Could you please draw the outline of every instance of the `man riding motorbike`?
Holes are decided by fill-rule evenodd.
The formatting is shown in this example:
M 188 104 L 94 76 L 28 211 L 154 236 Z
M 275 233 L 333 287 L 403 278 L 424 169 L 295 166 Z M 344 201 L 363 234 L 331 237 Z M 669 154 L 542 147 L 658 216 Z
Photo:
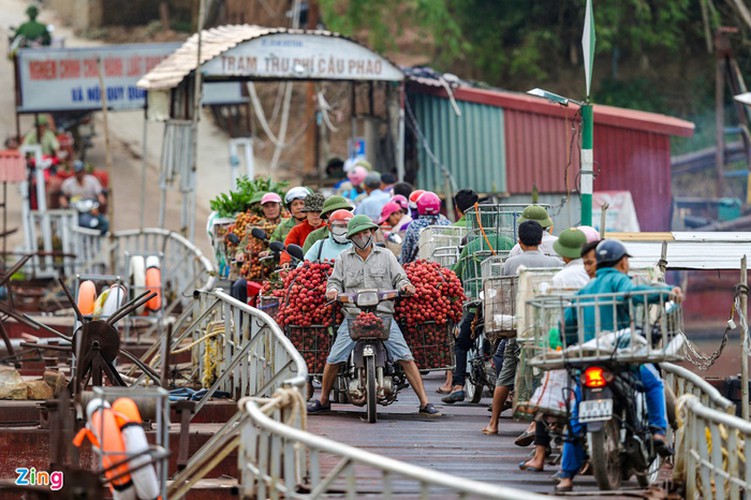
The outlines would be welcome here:
M 662 294 L 668 293 L 675 302 L 680 303 L 683 299 L 683 294 L 680 288 L 667 285 L 634 285 L 628 276 L 629 268 L 629 255 L 624 245 L 615 239 L 601 241 L 596 248 L 597 268 L 596 277 L 578 291 L 577 295 L 607 294 L 655 291 L 650 300 L 659 301 Z M 649 424 L 652 430 L 655 447 L 660 455 L 667 456 L 673 454 L 665 438 L 667 423 L 665 398 L 663 381 L 652 364 L 638 365 L 638 375 L 644 388 Z M 574 309 L 567 309 L 565 313 L 565 345 L 570 346 L 576 344 L 577 323 L 581 321 L 584 329 L 584 341 L 591 340 L 594 336 L 595 317 L 599 315 L 599 321 L 605 331 L 616 331 L 629 325 L 629 317 L 628 308 L 618 308 L 614 318 L 613 306 L 599 306 L 597 312 L 594 305 L 583 309 L 584 318 L 577 318 Z M 580 440 L 584 427 L 578 420 L 578 404 L 581 399 L 581 388 L 578 382 L 575 392 L 576 402 L 573 407 L 569 424 L 569 439 L 564 443 L 560 476 L 562 479 L 556 488 L 557 492 L 571 491 L 573 487 L 573 479 L 583 463 L 585 452 Z
M 288 190 L 284 197 L 284 202 L 291 215 L 290 219 L 285 219 L 279 224 L 270 237 L 270 241 L 277 241 L 284 242 L 292 228 L 306 220 L 306 214 L 302 211 L 305 198 L 313 192 L 309 188 L 302 186 L 298 186 Z
M 282 200 L 280 196 L 272 191 L 268 193 L 264 194 L 260 201 L 261 208 L 264 218 L 269 222 L 267 223 L 277 225 L 282 221 L 281 214 L 281 206 Z
M 24 39 L 17 45 L 20 49 L 24 47 L 49 46 L 51 43 L 51 37 L 47 26 L 41 23 L 36 20 L 39 12 L 38 8 L 34 5 L 30 5 L 26 10 L 29 20 L 18 27 L 14 36 L 14 42 L 19 36 Z
M 24 137 L 23 142 L 24 146 L 40 144 L 42 148 L 42 154 L 47 156 L 56 157 L 60 148 L 60 144 L 55 134 L 50 128 L 48 118 L 44 115 L 40 115 L 36 121 L 36 126 L 31 129 Z
M 347 237 L 347 228 L 349 221 L 354 217 L 351 211 L 340 209 L 333 212 L 328 218 L 328 223 L 329 235 L 326 239 L 316 241 L 304 256 L 304 260 L 309 261 L 321 262 L 323 260 L 335 260 L 341 252 L 351 247 L 352 243 Z
M 392 253 L 388 250 L 374 246 L 374 234 L 378 226 L 365 215 L 358 215 L 349 220 L 347 236 L 352 242 L 353 246 L 340 254 L 335 261 L 334 268 L 327 284 L 326 299 L 335 300 L 339 293 L 351 292 L 363 289 L 396 289 L 408 294 L 413 294 L 415 289 Z M 391 321 L 390 337 L 384 342 L 390 359 L 400 364 L 420 402 L 419 413 L 436 416 L 441 414 L 429 401 L 418 368 L 401 332 L 395 321 Z M 314 414 L 330 409 L 329 396 L 339 369 L 339 365 L 347 360 L 356 343 L 350 338 L 346 319 L 340 327 L 324 368 L 321 397 L 308 405 L 308 413 Z M 390 302 L 384 302 L 379 305 L 379 313 L 394 315 L 394 305 Z M 345 317 L 353 317 L 357 315 L 358 309 L 351 306 L 344 306 Z
M 85 172 L 85 165 L 79 160 L 75 160 L 73 169 L 75 175 L 67 179 L 61 185 L 61 194 L 59 201 L 62 208 L 81 206 L 81 201 L 88 200 L 96 202 L 89 210 L 83 211 L 79 210 L 78 224 L 82 227 L 87 227 L 101 230 L 101 234 L 106 234 L 109 227 L 109 222 L 105 216 L 99 212 L 99 208 L 106 204 L 106 198 L 104 194 L 104 190 L 96 177 Z

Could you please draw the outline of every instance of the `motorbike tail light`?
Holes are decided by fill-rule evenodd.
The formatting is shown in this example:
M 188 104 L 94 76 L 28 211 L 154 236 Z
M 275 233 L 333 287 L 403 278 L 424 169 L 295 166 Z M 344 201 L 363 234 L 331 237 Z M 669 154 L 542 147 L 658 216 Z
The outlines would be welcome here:
M 605 386 L 608 382 L 612 381 L 613 377 L 611 373 L 600 367 L 592 366 L 585 370 L 581 377 L 581 381 L 583 385 L 589 388 L 600 388 Z

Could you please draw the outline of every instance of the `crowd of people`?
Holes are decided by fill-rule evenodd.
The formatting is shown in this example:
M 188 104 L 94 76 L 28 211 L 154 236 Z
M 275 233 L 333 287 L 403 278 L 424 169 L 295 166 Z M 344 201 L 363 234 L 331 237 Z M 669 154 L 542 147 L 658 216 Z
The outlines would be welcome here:
M 453 223 L 442 214 L 443 202 L 435 192 L 414 189 L 411 185 L 368 170 L 369 165 L 354 164 L 348 171 L 346 181 L 337 186 L 337 193 L 326 198 L 305 187 L 291 188 L 285 197 L 264 195 L 259 201 L 264 212 L 277 217 L 283 207 L 291 214 L 288 220 L 273 219 L 278 225 L 271 239 L 302 246 L 306 261 L 334 260 L 334 270 L 327 287 L 327 298 L 335 297 L 337 293 L 365 286 L 386 285 L 408 293 L 414 290 L 401 267 L 417 258 L 420 233 L 429 226 L 467 226 L 466 212 L 480 203 L 479 195 L 469 188 L 455 192 L 452 200 L 458 217 Z M 487 250 L 507 253 L 502 268 L 502 276 L 514 276 L 523 268 L 560 268 L 550 284 L 555 288 L 578 289 L 583 293 L 642 290 L 628 279 L 628 252 L 618 240 L 601 240 L 598 232 L 590 226 L 571 227 L 553 236 L 553 220 L 542 205 L 530 205 L 523 210 L 517 220 L 516 241 L 511 240 L 514 233 L 499 234 L 489 230 L 480 237 L 463 241 L 460 257 L 453 270 L 462 281 L 474 280 L 477 266 L 466 266 L 468 259 L 475 255 L 487 254 Z M 446 380 L 437 390 L 446 406 L 465 401 L 467 354 L 471 346 L 481 306 L 476 301 L 467 303 L 463 317 L 455 331 L 455 369 L 447 373 Z M 493 357 L 496 377 L 489 422 L 482 430 L 483 435 L 496 435 L 499 430 L 499 418 L 513 393 L 520 352 L 515 337 L 500 341 Z M 671 451 L 665 440 L 666 414 L 662 380 L 651 365 L 642 365 L 637 371 L 646 390 L 650 423 L 658 449 L 667 456 Z M 420 402 L 419 412 L 431 416 L 442 414 L 429 401 L 409 348 L 393 321 L 387 348 L 394 361 L 401 364 Z M 557 491 L 571 490 L 573 478 L 583 466 L 582 429 L 573 413 L 568 426 L 568 436 L 563 448 L 562 467 L 556 477 L 559 482 Z M 313 414 L 330 410 L 329 392 L 340 363 L 346 360 L 354 345 L 341 327 L 326 364 L 320 396 L 308 404 L 308 412 Z M 521 471 L 543 471 L 551 440 L 543 416 L 539 415 L 516 441 L 519 446 L 535 445 L 533 457 L 518 464 Z M 393 235 L 400 235 L 401 249 L 380 244 Z M 683 299 L 680 289 L 665 287 L 675 301 Z M 289 265 L 289 257 L 281 263 Z M 575 339 L 563 339 L 571 344 Z

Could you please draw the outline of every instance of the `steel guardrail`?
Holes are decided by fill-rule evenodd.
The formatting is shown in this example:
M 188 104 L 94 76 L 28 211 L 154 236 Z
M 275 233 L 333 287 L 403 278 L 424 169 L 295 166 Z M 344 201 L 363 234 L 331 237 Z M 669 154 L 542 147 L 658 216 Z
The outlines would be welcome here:
M 334 494 L 351 498 L 366 494 L 375 494 L 383 498 L 408 494 L 425 500 L 435 495 L 458 498 L 484 498 L 508 500 L 526 499 L 535 500 L 549 497 L 512 488 L 498 486 L 467 479 L 403 462 L 337 442 L 305 431 L 305 403 L 299 391 L 282 389 L 270 400 L 247 399 L 240 401 L 239 406 L 246 418 L 241 421 L 239 468 L 241 479 L 240 498 L 271 498 L 318 499 Z M 405 481 L 416 484 L 418 493 L 397 491 L 394 482 L 398 479 L 401 484 Z M 329 459 L 333 457 L 336 463 L 328 471 L 322 461 L 324 455 Z M 375 471 L 377 477 L 362 478 L 363 467 Z M 375 480 L 377 490 L 372 489 Z
M 735 414 L 735 404 L 731 401 L 721 395 L 717 389 L 698 375 L 683 367 L 670 363 L 660 363 L 660 367 L 663 372 L 663 378 L 665 385 L 671 389 L 674 395 L 679 396 L 686 394 L 691 394 L 697 397 L 704 406 L 711 409 L 728 414 Z

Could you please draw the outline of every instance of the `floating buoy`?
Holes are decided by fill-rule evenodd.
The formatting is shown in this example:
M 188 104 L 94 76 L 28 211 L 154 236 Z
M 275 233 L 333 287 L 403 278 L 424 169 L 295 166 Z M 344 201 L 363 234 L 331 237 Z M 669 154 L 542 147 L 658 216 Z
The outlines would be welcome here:
M 90 315 L 94 313 L 96 297 L 96 286 L 92 281 L 88 280 L 82 282 L 79 286 L 77 300 L 77 306 L 82 315 Z
M 145 261 L 143 256 L 132 256 L 130 260 L 129 271 L 129 281 L 131 292 L 131 300 L 145 291 L 146 279 Z M 136 312 L 141 315 L 144 311 L 144 306 L 140 306 Z
M 114 464 L 124 461 L 127 457 L 125 443 L 117 421 L 116 414 L 107 402 L 99 398 L 90 400 L 86 408 L 88 423 L 76 436 L 73 442 L 75 446 L 80 447 L 84 438 L 88 438 L 94 447 L 98 448 L 103 468 L 108 469 L 104 474 L 110 480 L 110 489 L 115 500 L 135 500 L 137 497 L 127 462 L 123 463 L 115 468 L 111 468 Z
M 110 289 L 106 287 L 102 292 L 96 299 L 92 316 L 97 319 L 101 318 L 104 305 L 108 297 Z
M 159 311 L 161 308 L 161 299 L 162 295 L 160 262 L 158 256 L 149 256 L 146 260 L 145 282 L 147 290 L 158 294 L 146 303 L 146 309 L 155 312 Z
M 150 457 L 147 453 L 149 446 L 145 432 L 141 425 L 142 421 L 138 407 L 131 398 L 121 398 L 112 403 L 112 409 L 117 416 L 126 450 L 130 456 L 136 456 L 130 462 L 130 469 L 138 469 L 130 473 L 138 498 L 144 500 L 156 500 L 160 494 L 159 484 L 154 466 L 149 464 L 139 468 L 142 464 L 149 462 Z
M 101 317 L 106 319 L 113 315 L 120 307 L 124 301 L 126 295 L 125 286 L 118 284 L 114 284 L 107 290 L 107 294 L 102 308 Z

